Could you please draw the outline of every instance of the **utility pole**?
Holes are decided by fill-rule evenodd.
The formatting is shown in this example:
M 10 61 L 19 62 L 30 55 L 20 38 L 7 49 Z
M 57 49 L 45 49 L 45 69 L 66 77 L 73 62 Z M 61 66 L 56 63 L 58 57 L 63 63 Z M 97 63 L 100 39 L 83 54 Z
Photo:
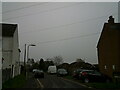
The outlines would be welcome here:
M 29 46 L 37 46 L 33 44 L 29 44 L 27 45 L 25 43 L 25 50 L 24 61 L 28 60 L 27 61 L 28 63 L 29 55 Z M 25 63 L 25 70 L 26 80 L 28 76 L 27 73 L 28 75 L 28 69 L 27 71 L 28 68 L 26 62 Z M 27 46 L 27 50 L 26 49 L 26 45 Z M 26 50 L 27 52 L 27 55 L 26 54 Z M 26 60 L 26 55 L 27 57 L 27 58 Z
M 26 45 L 25 43 L 25 47 L 24 56 L 24 73 L 26 77 Z
M 27 48 L 27 63 L 29 59 L 29 46 L 31 45 L 28 45 Z

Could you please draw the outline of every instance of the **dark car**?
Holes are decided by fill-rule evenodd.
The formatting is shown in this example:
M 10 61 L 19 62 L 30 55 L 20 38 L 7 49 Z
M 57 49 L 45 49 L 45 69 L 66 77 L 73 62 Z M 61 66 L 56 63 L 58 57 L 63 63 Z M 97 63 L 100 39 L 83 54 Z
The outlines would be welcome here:
M 34 73 L 34 77 L 37 78 L 44 78 L 44 74 L 43 70 L 36 70 Z
M 34 73 L 38 71 L 38 69 L 33 69 L 32 72 Z
M 66 76 L 68 73 L 66 69 L 58 69 L 57 72 L 57 76 Z
M 88 83 L 91 82 L 111 82 L 113 80 L 111 78 L 106 75 L 103 74 L 97 71 L 91 70 L 82 70 L 79 74 L 79 79 L 83 81 L 82 82 Z
M 79 77 L 79 73 L 84 69 L 77 69 L 73 71 L 72 76 L 73 77 L 78 79 Z

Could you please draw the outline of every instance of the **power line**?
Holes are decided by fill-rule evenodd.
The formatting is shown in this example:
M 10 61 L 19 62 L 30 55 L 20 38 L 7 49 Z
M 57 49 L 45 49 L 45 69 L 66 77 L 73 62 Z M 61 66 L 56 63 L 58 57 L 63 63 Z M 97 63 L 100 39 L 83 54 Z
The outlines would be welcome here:
M 100 34 L 100 32 L 96 32 L 98 33 L 94 33 L 83 35 L 78 36 L 74 37 L 71 37 L 62 39 L 50 41 L 41 42 L 35 43 L 35 45 L 40 44 L 44 44 L 57 42 L 65 41 L 75 39 L 85 37 L 87 37 Z M 25 48 L 24 47 L 24 45 L 22 45 L 21 49 Z
M 21 8 L 17 8 L 13 10 L 10 10 L 2 12 L 2 14 L 5 14 L 11 12 L 9 13 L 14 12 L 18 10 L 21 10 L 26 8 L 35 7 L 33 6 L 43 5 L 49 2 L 42 2 L 44 3 L 41 3 L 37 4 L 39 3 L 31 5 L 22 7 Z
M 29 16 L 36 14 L 38 14 L 48 12 L 60 9 L 70 7 L 76 5 L 87 4 L 83 2 L 84 3 L 79 3 L 75 4 L 77 3 L 69 5 L 61 7 L 55 8 L 48 10 L 46 10 L 35 13 L 28 14 L 19 16 L 13 17 L 12 17 L 5 19 L 3 17 L 3 21 L 6 20 L 17 18 Z M 114 8 L 111 9 L 107 11 L 105 12 L 107 12 L 113 9 Z
M 48 31 L 56 29 L 54 28 L 59 28 L 73 25 L 82 23 L 92 21 L 90 20 L 95 20 L 105 17 L 109 16 L 108 15 L 104 15 L 104 16 L 97 17 L 85 20 L 71 23 L 57 26 L 55 26 L 47 28 L 40 29 L 28 31 L 29 32 L 22 32 L 21 31 L 22 35 L 26 33 L 33 33 L 43 31 Z M 116 14 L 115 12 L 114 14 Z
M 56 42 L 69 40 L 74 39 L 85 37 L 87 37 L 99 34 L 101 33 L 99 32 L 95 33 L 93 33 L 85 35 L 81 35 L 79 36 L 66 38 L 57 40 L 49 41 L 41 42 L 35 43 L 38 44 L 43 44 Z
M 28 14 L 19 16 L 13 17 L 12 17 L 5 19 L 3 17 L 3 21 L 6 20 L 17 18 L 29 16 L 36 14 L 39 14 L 47 12 L 53 11 L 64 8 L 70 7 L 75 5 L 86 4 L 84 3 L 76 3 L 78 4 L 73 4 L 61 7 L 51 9 L 42 11 L 35 13 Z

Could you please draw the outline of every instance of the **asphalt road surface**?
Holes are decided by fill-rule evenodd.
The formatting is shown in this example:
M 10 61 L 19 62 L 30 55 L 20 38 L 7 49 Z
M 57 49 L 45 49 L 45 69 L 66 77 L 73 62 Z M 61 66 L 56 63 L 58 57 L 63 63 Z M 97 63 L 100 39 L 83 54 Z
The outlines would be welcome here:
M 36 79 L 38 82 L 41 88 L 88 88 L 78 83 L 65 79 L 61 77 L 57 77 L 56 75 L 45 74 L 44 78 L 38 78 Z

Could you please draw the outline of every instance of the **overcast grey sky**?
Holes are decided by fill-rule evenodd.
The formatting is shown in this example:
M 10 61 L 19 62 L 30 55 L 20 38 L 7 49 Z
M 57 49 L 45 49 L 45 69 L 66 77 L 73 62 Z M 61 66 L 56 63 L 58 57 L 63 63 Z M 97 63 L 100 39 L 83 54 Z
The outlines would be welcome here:
M 16 23 L 18 24 L 19 36 L 20 49 L 22 50 L 21 56 L 21 60 L 23 60 L 24 50 L 24 44 L 29 44 L 33 43 L 36 44 L 36 47 L 30 47 L 30 52 L 29 56 L 30 58 L 34 58 L 37 62 L 41 57 L 47 59 L 45 58 L 50 58 L 55 56 L 60 55 L 63 57 L 64 61 L 69 63 L 73 62 L 77 59 L 75 58 L 80 58 L 85 59 L 86 62 L 93 63 L 98 63 L 97 54 L 97 50 L 96 48 L 99 38 L 101 32 L 105 21 L 106 23 L 108 19 L 111 14 L 115 18 L 115 22 L 118 22 L 118 3 L 116 2 L 102 2 L 93 2 L 66 2 L 68 3 L 62 2 L 54 2 L 46 3 L 48 2 L 30 3 L 10 2 L 4 2 L 2 8 L 3 22 L 10 23 Z

